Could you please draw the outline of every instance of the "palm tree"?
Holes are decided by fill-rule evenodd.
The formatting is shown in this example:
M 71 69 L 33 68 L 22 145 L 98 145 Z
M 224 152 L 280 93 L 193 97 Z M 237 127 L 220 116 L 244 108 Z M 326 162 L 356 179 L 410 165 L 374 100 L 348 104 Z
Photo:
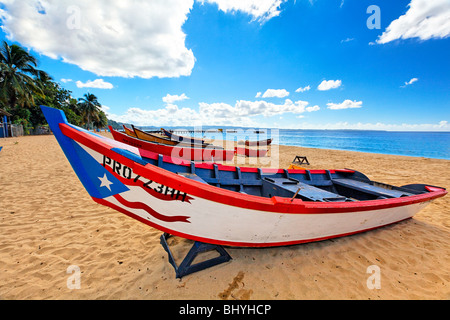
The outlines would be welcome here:
M 93 125 L 97 128 L 99 129 L 107 127 L 108 123 L 108 120 L 106 114 L 103 112 L 105 111 L 100 111 L 98 115 L 98 119 L 93 121 Z
M 5 106 L 7 110 L 12 111 L 19 106 L 32 106 L 34 102 L 33 95 L 43 96 L 42 90 L 33 78 L 33 76 L 38 77 L 44 76 L 44 72 L 36 69 L 37 65 L 37 60 L 20 46 L 14 44 L 10 46 L 6 41 L 3 41 L 0 51 L 0 102 Z
M 87 124 L 88 130 L 91 123 L 91 121 L 99 121 L 99 116 L 101 105 L 98 101 L 98 99 L 95 95 L 88 93 L 84 95 L 84 98 L 80 98 L 78 99 L 79 103 L 79 105 L 82 117 L 86 124 Z

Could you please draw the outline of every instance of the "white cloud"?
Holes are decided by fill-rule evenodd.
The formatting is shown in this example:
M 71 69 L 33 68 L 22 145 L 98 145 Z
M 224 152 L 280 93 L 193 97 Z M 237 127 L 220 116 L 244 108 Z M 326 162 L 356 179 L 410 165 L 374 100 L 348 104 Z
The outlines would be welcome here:
M 125 114 L 119 115 L 107 112 L 108 118 L 117 121 L 136 124 L 137 125 L 155 125 L 160 126 L 165 125 L 178 126 L 182 126 L 188 123 L 193 126 L 210 125 L 230 125 L 247 127 L 252 126 L 260 126 L 262 122 L 254 120 L 254 117 L 261 116 L 265 117 L 280 116 L 286 113 L 291 113 L 299 115 L 305 112 L 310 112 L 318 110 L 317 106 L 306 108 L 309 103 L 305 101 L 293 101 L 286 99 L 284 103 L 279 105 L 263 101 L 252 101 L 238 100 L 233 107 L 226 103 L 208 103 L 200 102 L 198 111 L 191 108 L 181 108 L 176 105 L 169 103 L 163 108 L 148 110 L 144 110 L 140 108 L 129 108 Z
M 86 83 L 80 82 L 82 81 L 77 81 L 76 84 L 78 88 L 88 88 L 107 89 L 113 89 L 114 87 L 112 83 L 106 82 L 102 79 L 97 79 L 93 81 L 87 81 Z
M 348 100 L 348 99 L 339 104 L 333 103 L 327 103 L 328 109 L 335 110 L 347 109 L 352 108 L 361 108 L 363 102 L 361 101 L 357 102 L 356 100 L 354 101 Z
M 139 108 L 129 108 L 123 115 L 119 115 L 108 113 L 108 118 L 113 120 L 142 126 L 149 125 L 164 125 L 179 126 L 188 123 L 191 125 L 197 125 L 201 124 L 201 118 L 197 111 L 187 108 L 179 108 L 177 105 L 169 104 L 163 108 L 150 110 L 146 110 Z
M 283 89 L 269 89 L 261 96 L 264 98 L 273 98 L 271 97 L 283 98 L 289 96 L 290 93 L 287 90 Z
M 324 80 L 319 84 L 318 89 L 318 90 L 322 91 L 326 91 L 328 90 L 337 88 L 341 86 L 342 82 L 341 80 Z
M 8 38 L 19 42 L 23 45 L 53 59 L 60 59 L 101 76 L 138 77 L 144 78 L 159 77 L 177 77 L 190 75 L 195 63 L 193 52 L 185 46 L 185 34 L 182 29 L 195 0 L 154 0 L 150 1 L 140 0 L 126 2 L 118 0 L 30 0 L 26 1 L 2 0 L 5 9 L 0 9 L 0 22 L 2 30 L 8 34 Z
M 399 39 L 418 38 L 422 40 L 426 40 L 434 38 L 445 38 L 450 36 L 450 1 L 446 0 L 411 0 L 408 6 L 409 8 L 406 13 L 390 23 L 390 24 L 376 42 L 380 44 L 384 44 Z
M 418 81 L 420 79 L 416 78 L 412 78 L 410 81 L 406 82 L 405 83 L 403 86 L 400 87 L 404 88 L 409 85 L 413 84 L 413 83 Z
M 312 112 L 321 110 L 319 109 L 321 108 L 317 105 L 316 105 L 312 107 L 307 107 L 306 110 L 308 112 Z
M 261 97 L 262 93 L 261 92 L 257 92 L 256 96 L 254 97 L 257 98 Z
M 301 88 L 303 87 L 298 88 L 295 92 L 302 92 L 309 91 L 311 88 L 309 84 L 308 86 Z
M 343 40 L 341 40 L 341 44 L 342 43 L 350 42 L 356 40 L 353 38 L 347 38 Z
M 74 80 L 70 79 L 66 79 L 62 78 L 60 81 L 64 83 L 72 82 Z
M 286 99 L 283 105 L 279 105 L 264 101 L 249 101 L 241 100 L 237 101 L 234 107 L 225 103 L 211 103 L 213 104 L 203 103 L 199 103 L 200 113 L 205 114 L 207 119 L 216 118 L 228 118 L 245 117 L 262 115 L 268 117 L 290 112 L 292 113 L 299 114 L 305 112 L 305 108 L 309 103 L 305 101 L 299 101 L 293 102 L 289 99 Z
M 177 101 L 181 101 L 189 99 L 189 97 L 187 97 L 184 93 L 181 95 L 172 95 L 168 94 L 164 97 L 162 98 L 163 102 L 171 104 Z
M 277 16 L 281 13 L 280 8 L 281 4 L 287 0 L 197 0 L 203 4 L 206 2 L 217 4 L 218 8 L 225 13 L 232 12 L 240 11 L 248 14 L 252 16 L 254 21 L 259 21 L 260 23 L 264 23 L 272 18 Z

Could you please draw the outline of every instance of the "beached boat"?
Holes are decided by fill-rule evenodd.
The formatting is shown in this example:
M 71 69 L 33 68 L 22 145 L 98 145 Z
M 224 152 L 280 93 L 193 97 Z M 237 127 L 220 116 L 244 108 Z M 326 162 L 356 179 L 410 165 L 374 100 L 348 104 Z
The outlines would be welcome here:
M 235 153 L 239 155 L 244 155 L 248 157 L 263 157 L 267 155 L 268 150 L 264 149 L 253 149 L 247 148 L 235 147 Z
M 129 136 L 125 134 L 115 130 L 109 125 L 109 129 L 113 136 L 114 140 L 142 149 L 171 157 L 195 161 L 231 161 L 234 156 L 234 150 L 224 150 L 223 148 L 212 146 L 212 145 L 204 148 L 181 145 L 172 146 L 143 140 Z
M 273 138 L 271 138 L 269 139 L 257 141 L 253 141 L 247 140 L 243 141 L 243 140 L 238 141 L 239 146 L 240 145 L 251 146 L 267 146 L 271 144 L 273 140 Z
M 134 147 L 85 130 L 68 123 L 63 112 L 54 108 L 41 107 L 53 133 L 82 183 L 94 201 L 117 210 L 146 224 L 170 234 L 201 242 L 220 245 L 258 247 L 290 245 L 339 237 L 374 229 L 410 218 L 433 200 L 447 194 L 444 188 L 421 184 L 414 184 L 398 187 L 372 181 L 363 174 L 353 170 L 302 170 L 243 168 L 210 163 L 198 163 L 183 161 Z
M 132 137 L 137 138 L 136 134 L 135 134 L 134 130 L 133 130 L 129 128 L 124 125 L 123 126 L 125 134 L 127 134 L 127 135 Z
M 148 133 L 132 126 L 135 134 L 137 138 L 142 140 L 164 144 L 169 145 L 186 146 L 200 148 L 204 148 L 210 146 L 211 148 L 222 149 L 224 149 L 216 146 L 211 145 L 210 143 L 196 144 L 192 144 L 184 142 L 181 142 L 162 137 Z
M 174 134 L 174 133 L 169 131 L 162 128 L 161 129 L 164 134 L 174 141 L 176 141 L 188 144 L 196 144 L 201 145 L 205 144 L 204 140 L 202 139 L 195 138 L 191 137 L 187 137 Z
M 273 138 L 271 138 L 269 139 L 257 141 L 252 141 L 246 140 L 245 143 L 246 146 L 267 146 L 271 144 L 273 140 Z
M 151 142 L 161 143 L 162 144 L 174 146 L 180 144 L 180 142 L 171 140 L 171 139 L 160 137 L 156 135 L 151 134 L 141 130 L 133 126 L 132 126 L 135 137 L 139 139 Z

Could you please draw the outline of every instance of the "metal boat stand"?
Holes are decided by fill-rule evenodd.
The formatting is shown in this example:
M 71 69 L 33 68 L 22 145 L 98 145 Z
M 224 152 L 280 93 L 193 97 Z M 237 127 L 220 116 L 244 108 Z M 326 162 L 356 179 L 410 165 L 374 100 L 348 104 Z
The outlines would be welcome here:
M 165 233 L 160 237 L 160 242 L 165 251 L 168 253 L 168 259 L 172 266 L 175 268 L 176 278 L 181 278 L 192 273 L 206 269 L 216 265 L 230 261 L 232 258 L 222 246 L 199 242 L 195 242 L 179 266 L 176 263 L 172 253 L 166 240 L 173 235 Z M 192 264 L 197 255 L 204 252 L 210 251 L 215 249 L 219 254 L 219 256 L 211 259 L 207 260 L 194 264 Z

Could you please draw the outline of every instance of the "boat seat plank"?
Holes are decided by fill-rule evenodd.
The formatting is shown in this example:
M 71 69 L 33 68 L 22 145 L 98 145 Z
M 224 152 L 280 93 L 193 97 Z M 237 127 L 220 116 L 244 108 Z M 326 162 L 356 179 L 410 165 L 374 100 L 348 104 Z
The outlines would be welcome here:
M 389 198 L 396 198 L 413 195 L 413 194 L 401 190 L 389 189 L 383 188 L 383 187 L 360 181 L 352 179 L 347 179 L 341 178 L 343 179 L 333 179 L 334 184 L 353 189 L 363 192 L 378 196 Z
M 303 198 L 312 201 L 328 202 L 337 201 L 344 201 L 348 200 L 347 198 L 339 195 L 316 187 L 299 181 L 295 179 L 289 178 L 290 179 L 282 178 L 269 178 L 264 178 L 264 182 L 270 185 L 275 192 L 281 191 L 281 196 L 290 196 L 292 197 L 297 194 L 297 197 Z M 271 194 L 274 195 L 279 195 L 277 194 Z

